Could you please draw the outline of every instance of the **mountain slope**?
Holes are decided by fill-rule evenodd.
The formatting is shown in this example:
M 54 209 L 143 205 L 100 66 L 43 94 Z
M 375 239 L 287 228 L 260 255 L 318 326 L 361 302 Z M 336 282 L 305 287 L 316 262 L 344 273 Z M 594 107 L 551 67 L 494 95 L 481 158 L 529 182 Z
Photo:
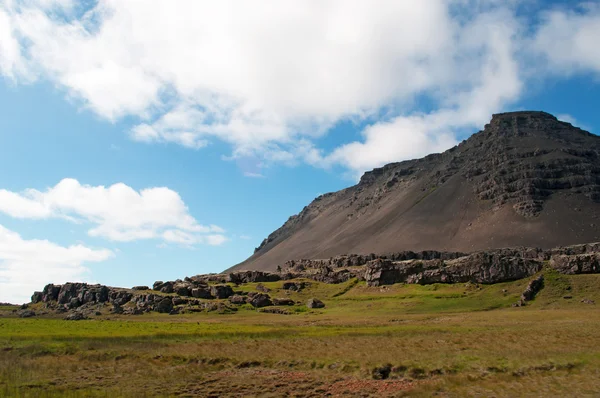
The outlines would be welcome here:
M 349 188 L 320 196 L 263 241 L 252 256 L 231 269 L 273 270 L 287 260 L 306 258 L 325 258 L 341 254 L 384 253 L 405 250 L 471 251 L 514 246 L 533 246 L 545 248 L 600 240 L 600 138 L 542 112 L 514 112 L 494 115 L 490 123 L 467 140 L 441 154 L 432 154 L 421 159 L 389 164 L 364 174 L 358 184 Z

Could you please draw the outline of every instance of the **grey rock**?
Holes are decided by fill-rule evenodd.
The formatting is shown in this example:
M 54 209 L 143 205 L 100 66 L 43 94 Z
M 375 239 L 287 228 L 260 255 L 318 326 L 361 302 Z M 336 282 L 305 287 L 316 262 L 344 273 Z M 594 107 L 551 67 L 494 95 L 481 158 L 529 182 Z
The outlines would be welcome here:
M 210 288 L 211 295 L 218 299 L 225 299 L 233 295 L 234 294 L 233 290 L 230 286 L 226 285 L 215 285 Z
M 44 292 L 35 291 L 37 292 L 34 292 L 31 298 L 31 302 L 34 303 L 38 303 L 42 301 L 44 296 L 43 293 Z
M 205 288 L 197 287 L 199 288 L 194 288 L 191 290 L 191 294 L 194 298 L 211 299 L 213 298 L 211 294 L 211 292 L 209 288 Z
M 295 305 L 295 304 L 294 300 L 287 298 L 273 298 L 272 301 L 274 306 L 291 306 Z
M 538 276 L 540 277 L 534 279 L 530 281 L 526 289 L 521 296 L 521 300 L 525 302 L 533 300 L 538 293 L 543 289 L 544 285 L 544 279 L 543 275 Z
M 64 319 L 67 320 L 72 321 L 76 321 L 88 319 L 82 312 L 76 311 L 68 314 Z
M 167 297 L 159 301 L 155 307 L 155 310 L 160 313 L 170 313 L 173 308 L 173 303 L 171 299 Z
M 33 317 L 37 314 L 32 310 L 27 309 L 20 312 L 19 313 L 19 317 L 22 318 L 26 318 Z
M 247 298 L 246 297 L 241 295 L 236 294 L 230 297 L 229 296 L 229 301 L 233 304 L 239 305 L 246 304 L 247 300 Z
M 273 304 L 269 295 L 264 293 L 260 293 L 252 292 L 254 294 L 249 294 L 248 297 L 248 301 L 252 306 L 256 308 L 260 308 L 273 305 Z
M 321 300 L 314 298 L 312 298 L 307 301 L 307 307 L 313 309 L 324 308 L 325 306 L 325 305 Z

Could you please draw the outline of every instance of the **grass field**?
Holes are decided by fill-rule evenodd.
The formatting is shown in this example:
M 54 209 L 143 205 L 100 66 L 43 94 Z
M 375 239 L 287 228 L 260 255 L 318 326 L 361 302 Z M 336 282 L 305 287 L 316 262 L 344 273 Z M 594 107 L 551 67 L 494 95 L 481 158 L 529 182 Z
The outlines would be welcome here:
M 157 396 L 427 396 L 458 397 L 467 396 L 496 397 L 534 396 L 600 396 L 600 312 L 598 305 L 581 303 L 584 298 L 600 302 L 600 275 L 565 276 L 546 273 L 546 287 L 530 305 L 520 308 L 511 308 L 527 284 L 527 280 L 490 286 L 460 285 L 398 285 L 376 288 L 352 281 L 342 285 L 328 285 L 315 282 L 299 293 L 289 293 L 289 297 L 303 302 L 310 297 L 320 298 L 327 304 L 323 310 L 310 310 L 303 306 L 290 307 L 289 315 L 264 313 L 243 305 L 235 314 L 202 313 L 181 315 L 148 314 L 139 316 L 116 316 L 106 313 L 92 320 L 72 322 L 49 318 L 16 319 L 8 306 L 0 308 L 0 396 L 37 397 L 71 396 L 132 397 Z M 272 297 L 284 297 L 280 282 L 266 283 Z M 389 378 L 377 381 L 378 368 L 389 369 Z M 255 290 L 256 284 L 240 287 L 248 291 Z

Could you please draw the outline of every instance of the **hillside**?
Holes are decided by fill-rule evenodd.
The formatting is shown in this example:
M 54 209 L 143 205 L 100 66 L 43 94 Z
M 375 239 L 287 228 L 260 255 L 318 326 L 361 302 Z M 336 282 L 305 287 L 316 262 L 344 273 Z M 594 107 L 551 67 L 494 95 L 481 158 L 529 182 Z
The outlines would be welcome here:
M 386 253 L 407 250 L 430 250 L 470 252 L 502 247 L 525 246 L 548 248 L 600 240 L 600 138 L 544 112 L 529 111 L 495 114 L 484 129 L 444 153 L 430 155 L 420 159 L 389 164 L 364 174 L 357 185 L 319 197 L 266 238 L 251 257 L 230 270 L 272 270 L 289 260 L 326 258 L 342 254 Z

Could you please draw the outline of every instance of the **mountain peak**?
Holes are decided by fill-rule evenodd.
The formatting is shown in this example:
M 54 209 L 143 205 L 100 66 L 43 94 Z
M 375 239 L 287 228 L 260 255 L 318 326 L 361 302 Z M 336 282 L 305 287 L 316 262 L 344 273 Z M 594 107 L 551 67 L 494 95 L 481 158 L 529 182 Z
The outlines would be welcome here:
M 560 120 L 548 113 L 535 110 L 495 114 L 483 130 L 443 153 L 386 165 L 365 173 L 357 185 L 319 197 L 268 237 L 250 258 L 235 268 L 271 270 L 289 260 L 323 258 L 345 254 L 385 253 L 406 250 L 433 250 L 466 252 L 513 246 L 554 247 L 600 240 L 600 138 Z
M 511 112 L 498 113 L 492 115 L 492 123 L 498 120 L 502 120 L 518 118 L 536 118 L 550 120 L 559 120 L 555 116 L 549 113 L 542 111 L 513 111 Z

